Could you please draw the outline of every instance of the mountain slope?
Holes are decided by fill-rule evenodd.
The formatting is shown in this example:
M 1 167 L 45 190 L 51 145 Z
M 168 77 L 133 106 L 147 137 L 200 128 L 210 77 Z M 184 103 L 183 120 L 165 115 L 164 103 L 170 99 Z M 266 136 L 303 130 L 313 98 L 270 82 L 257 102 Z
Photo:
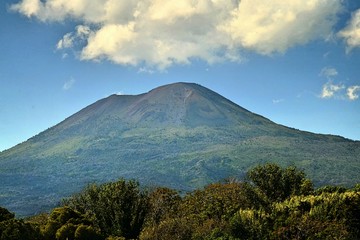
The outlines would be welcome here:
M 271 161 L 284 165 L 294 164 L 304 169 L 317 185 L 336 184 L 351 186 L 360 180 L 360 143 L 335 136 L 314 134 L 289 128 L 276 124 L 237 105 L 216 93 L 197 84 L 177 83 L 160 87 L 144 94 L 133 96 L 122 96 L 114 95 L 98 101 L 66 119 L 57 125 L 10 149 L 0 153 L 0 204 L 22 215 L 27 215 L 50 208 L 59 200 L 80 189 L 86 184 L 93 181 L 102 182 L 122 177 L 138 179 L 146 185 L 163 185 L 183 190 L 189 190 L 231 176 L 242 177 L 248 169 L 257 164 Z

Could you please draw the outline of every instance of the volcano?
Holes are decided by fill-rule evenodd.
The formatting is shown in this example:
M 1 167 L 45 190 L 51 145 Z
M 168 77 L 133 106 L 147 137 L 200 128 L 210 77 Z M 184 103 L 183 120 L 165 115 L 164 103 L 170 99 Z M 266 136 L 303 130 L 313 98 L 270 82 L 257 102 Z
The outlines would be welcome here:
M 88 183 L 100 183 L 115 180 L 119 178 L 135 179 L 147 186 L 166 186 L 185 192 L 230 177 L 242 178 L 249 169 L 259 164 L 273 162 L 283 166 L 294 165 L 304 170 L 308 177 L 318 186 L 329 184 L 351 186 L 360 181 L 360 142 L 351 140 L 338 136 L 316 134 L 302 131 L 277 124 L 262 116 L 252 113 L 209 89 L 193 83 L 175 83 L 160 87 L 140 95 L 113 95 L 100 100 L 76 113 L 55 126 L 6 151 L 0 152 L 0 206 L 6 207 L 20 216 L 27 216 L 48 210 L 56 205 L 61 199 L 81 190 Z

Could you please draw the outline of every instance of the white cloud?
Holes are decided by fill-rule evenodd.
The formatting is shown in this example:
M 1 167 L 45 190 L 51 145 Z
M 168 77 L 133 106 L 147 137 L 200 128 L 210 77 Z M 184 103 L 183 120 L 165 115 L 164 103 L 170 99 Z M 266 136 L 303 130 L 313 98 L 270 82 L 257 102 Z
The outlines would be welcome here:
M 63 86 L 63 90 L 66 90 L 64 91 L 71 89 L 75 82 L 75 79 L 74 78 L 70 78 L 69 80 L 65 82 Z
M 332 26 L 336 23 L 337 19 L 336 15 L 342 8 L 340 1 L 334 0 L 327 1 L 315 0 L 294 0 L 290 1 L 278 0 L 269 1 L 259 0 L 249 0 L 247 1 L 242 1 L 238 8 L 232 11 L 232 18 L 225 22 L 221 27 L 231 38 L 235 44 L 262 54 L 266 55 L 278 52 L 283 53 L 289 48 L 297 45 L 306 43 L 317 38 L 328 38 L 332 31 Z
M 360 86 L 356 85 L 348 87 L 343 84 L 339 84 L 333 83 L 331 80 L 322 86 L 322 91 L 319 97 L 324 99 L 328 99 L 333 98 L 341 100 L 348 100 L 353 101 L 358 99 L 359 98 Z
M 356 85 L 357 86 L 352 86 L 347 88 L 347 96 L 349 100 L 355 100 L 359 98 L 359 93 L 358 93 L 360 90 L 360 86 Z
M 338 73 L 336 69 L 331 67 L 325 67 L 320 71 L 319 76 L 323 76 L 327 78 L 328 79 L 330 79 L 338 75 Z
M 140 67 L 138 71 L 138 73 L 145 73 L 152 74 L 156 72 L 152 69 L 144 67 Z
M 343 84 L 335 84 L 330 81 L 323 85 L 322 91 L 320 97 L 323 98 L 327 99 L 335 97 L 340 97 L 340 96 L 339 92 L 346 88 L 345 87 Z
M 174 64 L 188 64 L 195 58 L 204 60 L 210 64 L 222 61 L 244 61 L 240 53 L 244 50 L 251 50 L 261 54 L 269 55 L 276 53 L 284 53 L 287 49 L 319 38 L 326 39 L 332 32 L 332 28 L 337 20 L 337 14 L 342 8 L 342 0 L 294 0 L 290 1 L 278 0 L 267 1 L 261 0 L 194 0 L 130 0 L 124 1 L 108 0 L 23 0 L 10 8 L 28 17 L 34 17 L 46 22 L 73 19 L 81 23 L 73 32 L 65 34 L 58 42 L 57 49 L 75 48 L 79 51 L 80 60 L 108 60 L 118 64 L 164 69 Z
M 68 33 L 66 34 L 65 34 L 61 40 L 60 39 L 58 43 L 57 44 L 57 49 L 61 49 L 68 48 L 72 47 L 73 45 L 74 38 L 72 33 Z
M 76 29 L 75 33 L 69 33 L 65 34 L 61 40 L 59 40 L 56 47 L 58 50 L 63 49 L 70 48 L 74 47 L 74 44 L 78 42 L 80 43 L 85 40 L 87 39 L 91 32 L 90 28 L 88 26 L 78 25 L 76 28 Z
M 347 45 L 347 51 L 351 51 L 352 49 L 356 47 L 360 47 L 360 9 L 353 13 L 353 14 L 351 19 L 347 27 L 338 33 L 339 36 L 345 39 L 345 41 Z
M 20 3 L 12 5 L 11 8 L 12 10 L 17 11 L 26 16 L 29 17 L 35 16 L 41 19 L 42 20 L 46 20 L 41 18 L 40 12 L 42 11 L 43 4 L 38 0 L 24 0 L 20 2 Z
M 358 91 L 360 91 L 360 86 L 356 85 L 348 87 L 346 86 L 347 85 L 334 83 L 334 82 L 333 78 L 338 75 L 338 73 L 336 69 L 331 67 L 325 67 L 320 71 L 319 76 L 326 77 L 329 81 L 322 86 L 322 91 L 319 97 L 325 99 L 335 98 L 338 99 L 345 100 L 347 99 L 353 101 L 353 100 L 357 100 L 359 97 Z

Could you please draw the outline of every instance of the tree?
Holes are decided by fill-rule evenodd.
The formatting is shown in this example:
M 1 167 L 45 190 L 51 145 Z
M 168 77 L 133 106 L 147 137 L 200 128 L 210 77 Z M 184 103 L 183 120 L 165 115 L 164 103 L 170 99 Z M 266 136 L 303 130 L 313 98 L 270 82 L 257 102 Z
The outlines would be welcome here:
M 162 221 L 161 222 L 156 228 L 146 228 L 141 234 L 140 239 L 143 240 L 167 240 L 171 239 L 178 240 L 185 240 L 192 239 L 192 235 L 194 230 L 193 228 L 194 224 L 192 223 L 190 219 L 184 218 L 180 218 L 174 217 L 176 218 L 169 218 Z
M 72 223 L 66 223 L 58 229 L 57 228 L 56 235 L 55 235 L 57 240 L 66 240 L 75 239 L 75 232 L 77 228 L 77 226 Z
M 94 219 L 94 223 L 99 227 L 104 235 L 109 236 L 121 236 L 127 239 L 136 239 L 139 235 L 144 223 L 145 218 L 149 208 L 149 201 L 147 193 L 140 190 L 139 183 L 133 180 L 127 181 L 121 179 L 115 182 L 98 185 L 94 184 L 90 185 L 80 193 L 65 201 L 64 204 Z
M 84 215 L 77 211 L 65 206 L 66 207 L 55 208 L 51 213 L 47 222 L 43 227 L 42 231 L 43 235 L 46 240 L 51 240 L 55 239 L 60 240 L 75 239 L 73 240 L 90 239 L 95 239 L 93 240 L 103 239 L 100 234 L 100 231 L 93 227 L 93 223 Z M 83 236 L 92 236 L 87 238 Z
M 20 239 L 25 240 L 35 240 L 40 239 L 40 233 L 29 223 L 24 222 L 23 220 L 19 220 L 15 219 L 15 214 L 9 212 L 6 208 L 0 207 L 0 240 L 16 240 Z
M 0 222 L 12 219 L 16 216 L 15 215 L 7 210 L 6 208 L 0 207 Z
M 167 188 L 161 187 L 157 188 L 149 194 L 149 211 L 146 218 L 147 220 L 147 225 L 151 226 L 153 225 L 157 225 L 164 219 L 168 217 L 174 216 L 178 211 L 179 206 L 181 201 L 181 198 L 178 192 L 174 190 Z
M 92 226 L 88 226 L 86 225 L 80 224 L 77 228 L 75 232 L 75 239 L 78 240 L 96 240 L 103 239 L 100 234 L 99 231 Z
M 282 168 L 275 164 L 269 163 L 264 165 L 256 167 L 248 172 L 247 176 L 258 189 L 272 202 L 277 202 L 282 201 L 289 197 L 293 195 L 309 194 L 313 189 L 311 181 L 305 178 L 305 173 L 292 166 L 286 168 Z
M 216 183 L 207 185 L 203 190 L 196 190 L 186 196 L 183 201 L 181 210 L 183 213 L 192 214 L 196 213 L 204 219 L 227 220 L 231 218 L 240 208 L 257 208 L 261 206 L 261 201 L 259 197 L 252 187 L 245 183 L 233 182 L 231 183 Z
M 0 240 L 20 240 L 18 239 L 25 240 L 36 240 L 40 239 L 40 233 L 35 229 L 30 225 L 32 224 L 27 223 L 22 220 L 14 219 L 4 221 L 0 222 Z
M 237 239 L 254 239 L 252 240 L 259 239 L 269 239 L 270 233 L 272 228 L 271 224 L 271 220 L 268 214 L 261 210 L 249 209 L 242 209 L 236 213 L 230 221 L 231 235 Z

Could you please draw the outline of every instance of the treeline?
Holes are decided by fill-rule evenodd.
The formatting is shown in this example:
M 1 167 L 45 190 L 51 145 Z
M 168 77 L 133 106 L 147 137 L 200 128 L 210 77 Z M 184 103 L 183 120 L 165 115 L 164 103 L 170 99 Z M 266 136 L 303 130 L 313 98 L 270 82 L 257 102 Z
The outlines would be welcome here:
M 63 201 L 61 207 L 52 210 L 51 214 L 44 214 L 25 219 L 16 219 L 13 214 L 4 208 L 0 208 L 0 240 L 55 240 L 121 240 L 125 239 L 158 240 L 180 239 L 189 240 L 213 239 L 224 240 L 247 239 L 360 239 L 360 185 L 356 185 L 353 189 L 331 186 L 324 187 L 314 190 L 312 183 L 303 172 L 294 167 L 282 168 L 274 164 L 266 164 L 255 168 L 248 172 L 246 180 L 241 182 L 231 179 L 218 183 L 211 184 L 200 190 L 196 190 L 182 196 L 177 191 L 168 188 L 142 189 L 135 180 L 126 181 L 122 179 L 116 182 L 99 185 L 93 184 L 88 186 L 81 192 Z

